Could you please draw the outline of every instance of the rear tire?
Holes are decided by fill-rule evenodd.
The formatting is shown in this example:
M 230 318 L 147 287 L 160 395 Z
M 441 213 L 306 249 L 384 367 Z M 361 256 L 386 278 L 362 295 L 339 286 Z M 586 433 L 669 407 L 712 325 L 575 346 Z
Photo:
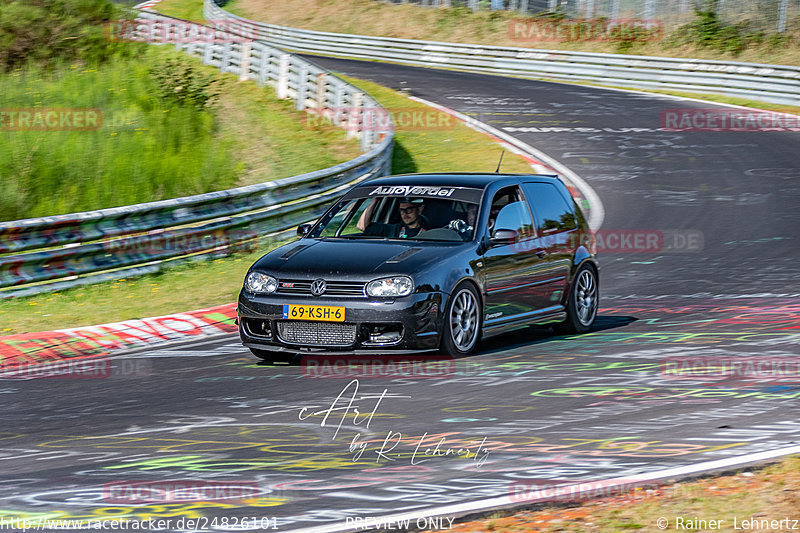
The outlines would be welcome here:
M 480 337 L 481 319 L 482 315 L 481 303 L 477 292 L 471 283 L 460 283 L 453 291 L 449 299 L 444 317 L 444 327 L 440 347 L 442 352 L 455 357 L 466 356 L 473 352 Z
M 584 333 L 590 330 L 596 318 L 599 301 L 599 285 L 597 273 L 593 267 L 584 264 L 579 269 L 575 276 L 567 302 L 567 319 L 556 327 L 558 332 L 572 334 Z

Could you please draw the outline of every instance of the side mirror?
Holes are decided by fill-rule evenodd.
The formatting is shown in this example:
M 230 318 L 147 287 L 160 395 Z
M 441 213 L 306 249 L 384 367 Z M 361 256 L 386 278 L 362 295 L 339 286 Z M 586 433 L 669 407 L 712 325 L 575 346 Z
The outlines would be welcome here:
M 492 247 L 492 243 L 490 235 L 484 235 L 481 239 L 477 251 L 478 255 L 482 255 L 488 250 Z
M 300 237 L 304 237 L 309 234 L 310 231 L 313 225 L 310 223 L 306 223 L 299 225 L 297 229 L 297 235 Z
M 515 243 L 517 239 L 517 232 L 513 230 L 503 229 L 499 229 L 494 232 L 491 241 L 492 246 L 509 245 Z

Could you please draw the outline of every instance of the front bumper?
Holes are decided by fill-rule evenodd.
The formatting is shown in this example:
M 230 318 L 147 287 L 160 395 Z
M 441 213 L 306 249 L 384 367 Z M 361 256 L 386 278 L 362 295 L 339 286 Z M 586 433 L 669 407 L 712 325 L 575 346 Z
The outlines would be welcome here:
M 244 345 L 258 349 L 298 352 L 314 352 L 318 351 L 351 353 L 384 351 L 393 353 L 437 349 L 440 340 L 442 307 L 445 296 L 439 292 L 421 293 L 394 299 L 360 298 L 306 298 L 294 296 L 256 295 L 242 291 L 238 303 L 239 327 L 240 336 Z M 345 322 L 325 322 L 284 319 L 284 305 L 312 305 L 345 307 Z

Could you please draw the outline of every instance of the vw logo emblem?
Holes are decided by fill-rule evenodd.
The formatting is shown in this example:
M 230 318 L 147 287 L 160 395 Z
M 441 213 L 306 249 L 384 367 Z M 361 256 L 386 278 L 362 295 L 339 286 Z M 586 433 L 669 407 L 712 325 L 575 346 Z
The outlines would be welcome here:
M 318 279 L 313 281 L 311 285 L 311 291 L 312 295 L 317 296 L 324 294 L 327 288 L 327 285 L 325 279 Z

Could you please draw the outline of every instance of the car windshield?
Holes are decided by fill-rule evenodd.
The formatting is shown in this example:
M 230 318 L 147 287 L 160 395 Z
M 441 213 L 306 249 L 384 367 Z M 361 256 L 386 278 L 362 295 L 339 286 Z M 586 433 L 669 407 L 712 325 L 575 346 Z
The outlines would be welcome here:
M 355 239 L 403 239 L 460 242 L 472 240 L 474 236 L 481 190 L 451 187 L 409 186 L 375 187 L 358 187 L 337 203 L 313 228 L 310 237 Z

